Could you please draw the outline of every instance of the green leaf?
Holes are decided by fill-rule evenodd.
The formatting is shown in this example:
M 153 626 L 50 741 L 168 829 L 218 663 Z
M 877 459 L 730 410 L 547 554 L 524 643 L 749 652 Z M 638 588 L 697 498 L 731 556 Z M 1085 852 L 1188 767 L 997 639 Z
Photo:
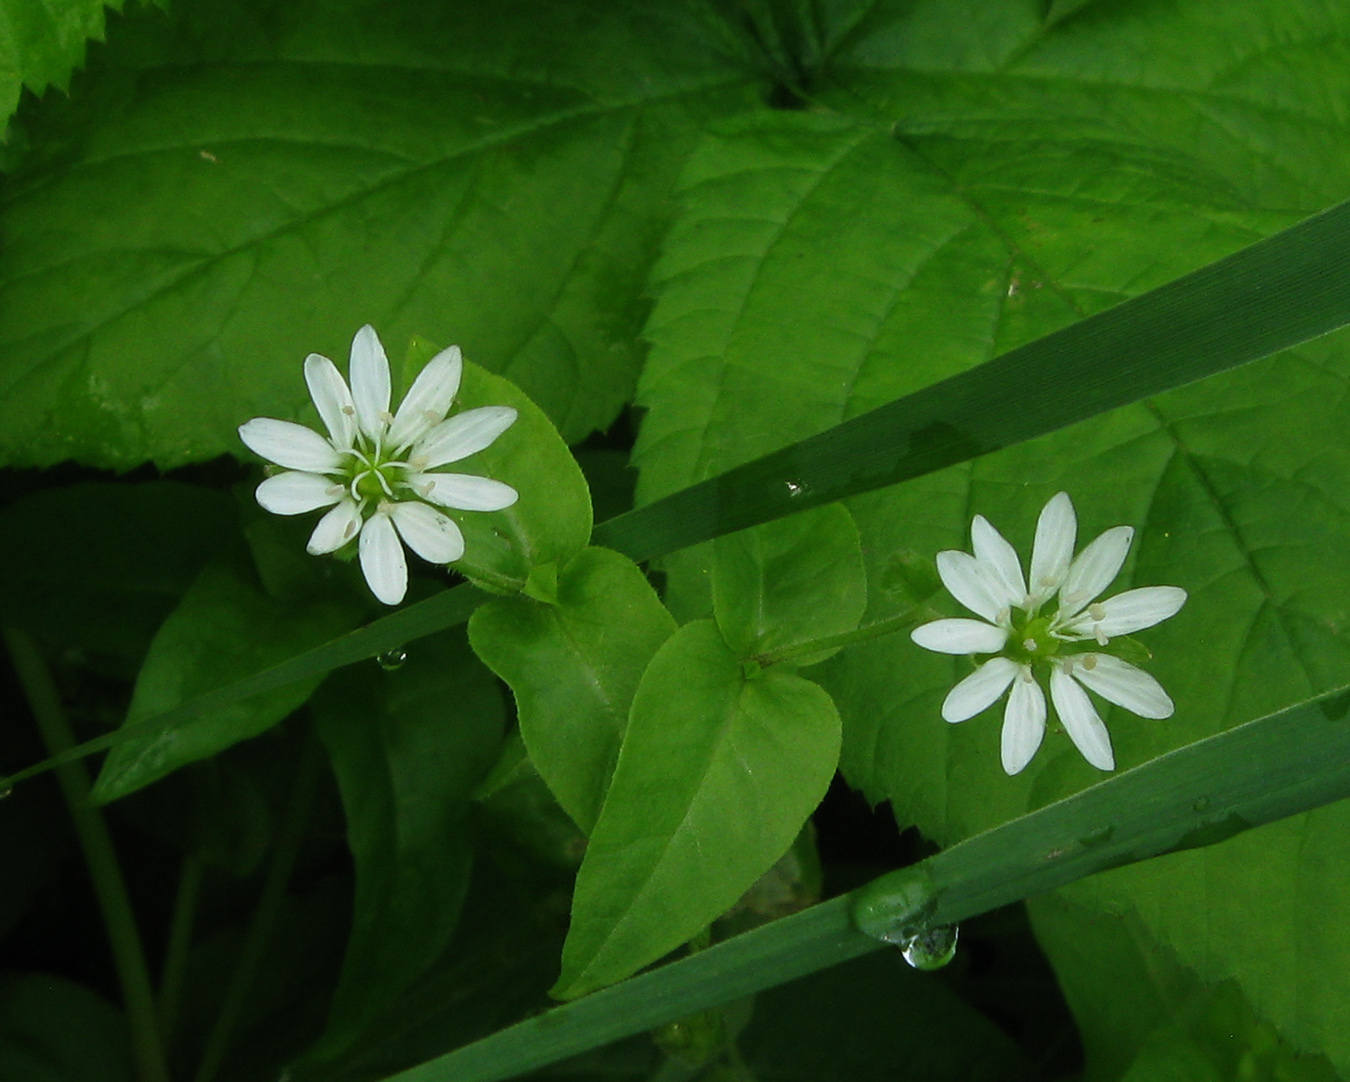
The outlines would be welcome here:
M 682 627 L 655 655 L 639 686 L 611 786 L 579 872 L 556 995 L 570 999 L 627 976 L 684 943 L 732 905 L 786 851 L 828 787 L 838 758 L 839 718 L 829 697 L 817 686 L 792 673 L 770 669 L 749 679 L 711 620 Z
M 95 993 L 62 977 L 49 974 L 7 975 L 0 981 L 0 1077 L 28 1082 L 132 1082 L 135 1077 L 126 1023 L 121 1013 Z
M 33 149 L 5 190 L 0 261 L 0 462 L 40 466 L 67 459 L 122 469 L 150 459 L 165 467 L 240 451 L 235 426 L 253 416 L 308 417 L 310 408 L 298 368 L 311 350 L 342 360 L 359 325 L 371 321 L 390 344 L 418 332 L 450 344 L 518 383 L 573 441 L 609 424 L 631 394 L 641 351 L 645 272 L 671 211 L 670 186 L 704 116 L 748 97 L 756 79 L 725 58 L 694 6 L 570 0 L 541 7 L 525 0 L 485 6 L 469 0 L 373 6 L 360 0 L 246 0 L 227 4 L 182 0 L 171 12 L 117 23 L 96 68 L 76 82 L 70 100 L 46 101 L 23 116 Z M 585 49 L 557 47 L 584 37 Z
M 586 546 L 592 527 L 591 503 L 584 475 L 548 417 L 515 384 L 472 363 L 465 362 L 457 410 L 496 405 L 516 408 L 518 415 L 514 423 L 487 448 L 452 465 L 453 472 L 484 475 L 509 484 L 520 494 L 517 502 L 505 510 L 489 513 L 445 510 L 457 522 L 465 536 L 465 556 L 452 566 L 482 587 L 499 592 L 520 590 L 535 566 L 565 562 Z M 407 386 L 435 350 L 416 340 L 404 369 Z
M 205 568 L 157 633 L 137 683 L 125 724 L 131 726 L 162 713 L 209 690 L 262 669 L 354 626 L 361 613 L 351 605 L 328 600 L 298 604 L 279 602 L 264 593 L 252 571 L 237 558 L 221 558 Z M 105 803 L 127 795 L 187 763 L 198 760 L 269 729 L 308 699 L 322 678 L 314 676 L 207 713 L 196 721 L 125 740 L 105 760 L 92 794 L 96 802 Z
M 104 33 L 105 7 L 120 11 L 124 0 L 5 0 L 0 5 L 0 126 L 12 116 L 18 104 L 22 87 L 40 95 L 52 84 L 63 91 L 67 88 L 72 70 L 83 64 L 88 39 L 102 40 Z
M 558 574 L 556 605 L 524 597 L 493 600 L 477 609 L 469 623 L 470 640 L 476 653 L 511 687 L 516 700 L 521 734 L 534 766 L 563 807 L 583 831 L 590 833 L 601 810 L 640 678 L 659 647 L 675 632 L 675 624 L 640 569 L 625 557 L 605 549 L 586 548 L 570 560 Z
M 80 484 L 41 491 L 17 500 L 0 512 L 0 562 L 21 572 L 0 576 L 0 613 L 5 621 L 61 643 L 117 659 L 135 672 L 155 632 L 207 561 L 237 529 L 232 501 L 221 493 L 176 482 L 159 481 L 141 484 Z
M 437 958 L 455 931 L 468 884 L 473 852 L 468 823 L 469 792 L 486 774 L 501 745 L 504 709 L 496 683 L 470 653 L 460 633 L 422 640 L 398 671 L 353 670 L 321 692 L 313 704 L 320 735 L 328 750 L 343 800 L 356 875 L 352 929 L 325 1036 L 306 1058 L 310 1063 L 331 1060 L 356 1041 Z
M 867 586 L 857 531 L 848 510 L 838 503 L 719 538 L 714 542 L 711 581 L 715 618 L 726 643 L 742 658 L 781 653 L 791 654 L 794 665 L 810 665 L 833 655 L 838 648 L 821 650 L 802 655 L 791 652 L 795 646 L 855 630 L 867 604 Z

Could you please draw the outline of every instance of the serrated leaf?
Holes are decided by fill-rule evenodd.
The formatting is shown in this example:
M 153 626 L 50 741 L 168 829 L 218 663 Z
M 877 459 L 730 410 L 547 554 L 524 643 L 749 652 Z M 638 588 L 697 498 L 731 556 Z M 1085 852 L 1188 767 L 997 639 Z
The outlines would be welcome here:
M 301 604 L 280 602 L 265 594 L 251 569 L 235 554 L 213 561 L 201 573 L 156 635 L 140 674 L 125 723 L 131 725 L 160 714 L 208 690 L 257 671 L 353 627 L 362 614 L 353 604 L 325 599 Z M 114 748 L 105 761 L 91 795 L 96 802 L 105 803 L 126 795 L 183 766 L 265 731 L 307 700 L 322 679 L 320 675 L 223 707 L 178 726 L 129 739 Z
M 716 623 L 728 645 L 742 658 L 788 653 L 794 665 L 812 665 L 836 653 L 837 648 L 799 653 L 792 648 L 854 630 L 867 605 L 867 587 L 859 538 L 850 514 L 842 504 L 834 504 L 718 538 L 713 545 L 711 584 Z
M 1347 13 L 1300 3 L 1296 29 L 1258 3 L 1131 8 L 1097 5 L 1047 27 L 1042 4 L 880 3 L 838 14 L 830 56 L 811 75 L 814 94 L 848 116 L 754 118 L 722 126 L 692 157 L 683 191 L 687 213 L 674 229 L 655 276 L 659 299 L 648 329 L 655 345 L 639 396 L 649 411 L 639 447 L 641 503 L 971 366 L 1193 268 L 1350 193 L 1347 161 L 1321 136 L 1350 92 Z M 1079 502 L 1082 540 L 1121 522 L 1139 530 L 1121 586 L 1177 583 L 1192 595 L 1178 619 L 1140 635 L 1178 709 L 1166 723 L 1108 716 L 1121 765 L 1133 764 L 1350 678 L 1344 598 L 1350 595 L 1350 458 L 1344 452 L 1347 337 L 1341 333 L 1031 443 L 852 502 L 874 584 L 894 556 L 966 547 L 971 514 L 985 513 L 1027 557 L 1036 510 L 1061 487 Z M 1323 1050 L 1342 1071 L 1350 1063 L 1339 972 L 1350 950 L 1324 930 L 1348 904 L 1330 808 L 1283 828 L 1106 877 L 1099 903 L 1137 908 L 1148 927 L 1209 981 L 1236 976 L 1252 1006 L 1297 1047 Z M 830 662 L 824 680 L 845 714 L 845 774 L 930 835 L 948 843 L 1085 786 L 1098 776 L 1055 731 L 1026 776 L 1009 781 L 998 766 L 997 717 L 943 726 L 938 705 L 961 671 L 897 638 L 851 649 Z M 701 560 L 670 560 L 671 595 L 698 611 Z M 873 614 L 892 600 L 873 595 Z
M 124 0 L 5 0 L 0 5 L 0 126 L 14 113 L 23 87 L 40 95 L 51 85 L 63 90 L 67 87 L 72 71 L 83 63 L 88 41 L 103 39 L 106 7 L 120 11 Z
M 468 886 L 474 850 L 468 820 L 470 790 L 484 777 L 499 749 L 503 725 L 502 698 L 491 676 L 470 654 L 460 632 L 420 641 L 397 672 L 350 671 L 315 700 L 316 721 L 338 780 L 356 873 L 352 930 L 324 1037 L 306 1057 L 307 1064 L 332 1060 L 357 1041 L 437 958 L 455 931 Z
M 786 851 L 830 784 L 837 758 L 840 720 L 831 700 L 818 686 L 790 672 L 771 669 L 749 679 L 711 620 L 682 627 L 656 654 L 640 682 L 612 783 L 579 871 L 557 995 L 569 999 L 626 977 L 684 943 L 728 908 Z
M 642 280 L 669 212 L 669 187 L 702 117 L 722 101 L 743 99 L 755 78 L 724 58 L 701 16 L 682 6 L 625 3 L 483 4 L 460 0 L 410 5 L 252 0 L 224 5 L 185 0 L 170 15 L 125 21 L 69 101 L 46 102 L 23 117 L 33 147 L 5 191 L 0 282 L 1 461 L 37 465 L 66 459 L 124 468 L 151 459 L 164 467 L 239 451 L 234 427 L 253 415 L 296 417 L 308 407 L 295 367 L 311 350 L 341 359 L 357 326 L 371 321 L 390 342 L 418 333 L 452 344 L 521 385 L 572 441 L 609 424 L 631 392 L 640 355 L 636 337 L 646 310 Z M 559 49 L 556 43 L 579 37 L 586 49 Z
M 562 806 L 584 832 L 591 832 L 603 803 L 639 680 L 659 647 L 675 632 L 676 625 L 639 568 L 625 557 L 605 549 L 587 547 L 559 571 L 555 604 L 522 597 L 493 600 L 475 610 L 469 624 L 470 640 L 476 653 L 511 687 L 516 701 L 521 733 L 534 766 Z

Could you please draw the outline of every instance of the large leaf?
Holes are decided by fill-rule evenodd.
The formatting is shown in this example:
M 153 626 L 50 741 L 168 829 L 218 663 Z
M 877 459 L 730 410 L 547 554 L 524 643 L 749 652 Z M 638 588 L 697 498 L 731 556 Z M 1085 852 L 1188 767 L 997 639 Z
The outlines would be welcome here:
M 0 978 L 0 1076 L 26 1082 L 131 1082 L 135 1075 L 126 1020 L 120 1012 L 95 993 L 64 978 L 50 974 L 6 975 Z
M 468 627 L 474 651 L 510 686 L 516 699 L 521 733 L 533 763 L 558 801 L 587 834 L 595 825 L 610 780 L 639 680 L 659 647 L 675 632 L 675 623 L 638 567 L 626 558 L 603 548 L 586 548 L 557 572 L 556 594 L 552 602 L 525 597 L 494 599 L 476 610 Z
M 711 620 L 685 625 L 658 650 L 640 681 L 610 789 L 579 872 L 557 994 L 568 999 L 627 976 L 688 940 L 733 904 L 786 851 L 827 788 L 836 768 L 840 722 L 832 701 L 818 686 L 792 673 L 773 669 L 748 677 Z
M 157 633 L 140 674 L 125 723 L 128 727 L 156 716 L 201 693 L 257 671 L 353 627 L 362 612 L 351 602 L 322 599 L 299 604 L 279 601 L 265 594 L 251 568 L 232 553 L 207 566 Z M 323 677 L 312 677 L 221 708 L 181 725 L 132 737 L 118 745 L 105 761 L 92 792 L 97 803 L 118 799 L 180 767 L 263 732 L 306 701 Z
M 702 115 L 729 96 L 740 101 L 753 79 L 724 57 L 702 18 L 681 6 L 635 2 L 485 5 L 466 0 L 413 4 L 184 0 L 172 13 L 118 23 L 95 71 L 77 81 L 70 100 L 47 102 L 24 117 L 33 149 L 4 192 L 0 268 L 0 461 L 43 465 L 70 457 L 97 465 L 176 464 L 240 450 L 234 427 L 252 415 L 298 416 L 308 408 L 298 365 L 310 350 L 342 358 L 358 325 L 372 321 L 394 350 L 414 332 L 461 345 L 467 355 L 521 384 L 572 441 L 609 424 L 634 387 L 645 270 L 670 210 L 669 187 Z M 584 39 L 585 49 L 558 48 L 557 42 Z
M 1350 193 L 1350 166 L 1329 139 L 1350 96 L 1347 12 L 1306 3 L 1275 20 L 1262 4 L 1093 5 L 1046 26 L 1041 5 L 1007 0 L 998 4 L 886 3 L 858 7 L 826 21 L 827 56 L 810 76 L 812 92 L 849 116 L 765 115 L 722 125 L 691 158 L 683 193 L 686 208 L 656 270 L 658 302 L 648 329 L 655 345 L 639 396 L 649 411 L 639 447 L 644 502 L 971 366 L 1175 276 Z M 1167 723 L 1109 716 L 1120 764 L 1129 765 L 1349 679 L 1350 477 L 1344 385 L 1350 370 L 1344 335 L 1333 335 L 1266 361 L 949 471 L 851 502 L 875 585 L 947 548 L 968 547 L 970 516 L 983 512 L 1026 554 L 1039 505 L 1059 488 L 1072 492 L 1080 511 L 1082 541 L 1119 522 L 1138 528 L 1133 557 L 1117 587 L 1173 582 L 1192 594 L 1178 618 L 1142 636 L 1178 709 Z M 1324 1051 L 1343 1072 L 1350 1064 L 1343 969 L 1350 955 L 1338 932 L 1350 899 L 1335 808 L 1236 842 L 1103 878 L 1096 903 L 1136 909 L 1147 926 L 1209 981 L 1235 975 L 1252 1006 L 1299 1048 Z M 996 710 L 956 727 L 942 724 L 938 705 L 962 669 L 898 637 L 845 651 L 824 678 L 845 717 L 844 771 L 875 799 L 891 798 L 900 816 L 946 844 L 1082 787 L 1098 776 L 1055 731 L 1026 775 L 1010 781 L 999 768 Z M 669 562 L 677 612 L 708 611 L 702 563 L 692 556 Z M 868 619 L 892 614 L 904 599 L 874 589 Z
M 469 652 L 461 631 L 420 641 L 397 672 L 349 671 L 315 700 L 316 718 L 341 790 L 356 873 L 352 931 L 325 1038 L 309 1058 L 327 1060 L 351 1045 L 433 963 L 453 935 L 466 892 L 473 854 L 468 821 L 469 793 L 487 771 L 498 751 L 503 727 L 503 704 L 494 680 Z

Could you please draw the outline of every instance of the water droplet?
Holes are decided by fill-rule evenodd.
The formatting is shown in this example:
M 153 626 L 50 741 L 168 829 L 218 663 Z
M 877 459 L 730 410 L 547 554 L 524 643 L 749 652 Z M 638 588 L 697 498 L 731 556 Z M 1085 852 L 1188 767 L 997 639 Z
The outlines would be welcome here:
M 401 668 L 407 660 L 407 652 L 401 648 L 395 648 L 378 655 L 377 660 L 380 667 L 387 672 L 395 671 Z
M 808 489 L 805 484 L 795 481 L 788 480 L 785 483 L 789 497 L 796 497 L 801 495 Z
M 911 967 L 925 971 L 936 970 L 948 964 L 955 956 L 959 934 L 957 925 L 929 927 L 910 937 L 901 947 L 904 959 Z
M 1194 801 L 1192 805 L 1193 811 L 1199 813 L 1204 812 L 1210 806 L 1210 802 L 1209 798 L 1205 796 L 1201 796 Z

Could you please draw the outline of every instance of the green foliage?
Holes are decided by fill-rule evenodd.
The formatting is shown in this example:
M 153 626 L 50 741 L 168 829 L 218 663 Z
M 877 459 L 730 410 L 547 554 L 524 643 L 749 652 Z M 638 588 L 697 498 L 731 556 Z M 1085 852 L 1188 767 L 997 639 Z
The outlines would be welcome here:
M 154 13 L 114 26 L 96 69 L 78 81 L 72 100 L 47 102 L 26 119 L 43 148 L 24 160 L 2 215 L 7 242 L 0 263 L 4 393 L 0 397 L 0 461 L 42 466 L 68 457 L 122 469 L 149 459 L 166 466 L 237 452 L 236 425 L 254 415 L 297 417 L 306 402 L 297 367 L 310 350 L 342 359 L 357 325 L 370 321 L 392 343 L 417 332 L 450 343 L 521 385 L 572 441 L 609 424 L 631 392 L 636 374 L 644 272 L 671 209 L 667 191 L 703 117 L 724 101 L 740 101 L 752 80 L 724 59 L 699 19 L 680 6 L 585 2 L 480 4 L 464 0 L 417 4 L 183 0 L 170 21 Z M 555 43 L 585 35 L 585 49 L 558 49 Z
M 639 679 L 658 648 L 675 632 L 675 624 L 640 570 L 626 558 L 602 548 L 585 548 L 564 565 L 558 574 L 551 603 L 523 597 L 497 599 L 477 608 L 468 627 L 474 650 L 512 688 L 516 701 L 521 734 L 533 764 L 565 810 L 583 831 L 590 834 L 600 813 Z
M 104 31 L 105 8 L 122 9 L 122 0 L 6 0 L 0 7 L 0 122 L 8 121 L 16 109 L 23 87 L 41 95 L 51 84 L 64 91 L 68 86 L 72 71 L 83 63 L 88 39 L 102 40 Z
M 714 609 L 719 630 L 734 653 L 744 659 L 782 654 L 798 665 L 814 664 L 837 652 L 837 648 L 800 653 L 792 648 L 854 630 L 867 604 L 867 587 L 857 531 L 846 508 L 836 504 L 717 539 L 714 545 L 711 580 Z
M 331 1059 L 352 1044 L 435 961 L 455 931 L 467 888 L 473 853 L 468 817 L 468 794 L 487 771 L 500 745 L 503 720 L 500 693 L 458 637 L 443 635 L 422 641 L 398 670 L 382 674 L 376 667 L 345 673 L 315 699 L 314 713 L 342 794 L 357 879 L 352 930 L 325 1037 L 311 1055 L 316 1060 Z
M 276 600 L 265 593 L 251 568 L 236 554 L 221 558 L 204 569 L 156 635 L 138 681 L 125 724 L 129 726 L 161 714 L 207 690 L 262 669 L 355 625 L 361 613 L 350 601 L 326 598 L 298 604 Z M 104 763 L 92 796 L 100 804 L 123 797 L 174 770 L 267 730 L 306 701 L 320 682 L 312 678 L 227 706 L 186 724 L 128 739 L 117 746 Z
M 710 620 L 684 626 L 658 650 L 639 683 L 613 780 L 578 875 L 571 924 L 556 994 L 568 999 L 619 979 L 683 944 L 729 907 L 786 851 L 829 785 L 838 755 L 839 717 L 829 697 L 816 685 L 790 672 L 768 670 L 749 676 Z

